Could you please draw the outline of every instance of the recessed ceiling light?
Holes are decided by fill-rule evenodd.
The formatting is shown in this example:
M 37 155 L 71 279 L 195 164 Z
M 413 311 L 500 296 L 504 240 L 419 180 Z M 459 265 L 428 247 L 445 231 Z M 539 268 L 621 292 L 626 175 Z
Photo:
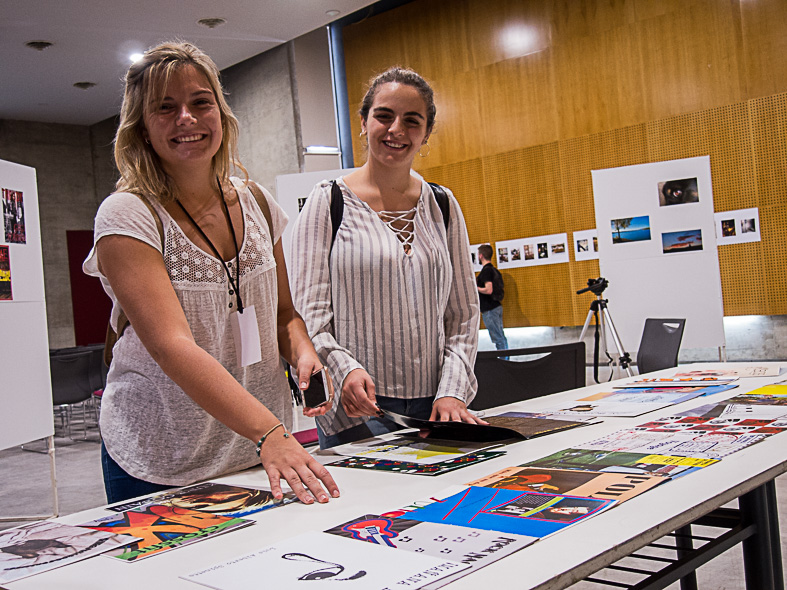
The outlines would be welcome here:
M 35 50 L 42 51 L 52 46 L 54 44 L 51 42 L 40 40 L 33 41 L 29 41 L 24 44 L 30 48 Z
M 143 55 L 142 53 L 134 53 L 129 56 L 130 62 L 134 63 L 142 59 Z
M 333 17 L 334 17 L 340 14 L 340 11 L 338 10 L 332 9 L 325 12 L 326 16 Z
M 208 18 L 198 19 L 197 23 L 208 28 L 212 29 L 222 25 L 226 23 L 226 19 L 218 17 L 216 18 Z
M 96 86 L 96 83 L 87 81 L 83 81 L 85 82 L 78 82 L 73 84 L 74 87 L 84 90 L 86 90 Z

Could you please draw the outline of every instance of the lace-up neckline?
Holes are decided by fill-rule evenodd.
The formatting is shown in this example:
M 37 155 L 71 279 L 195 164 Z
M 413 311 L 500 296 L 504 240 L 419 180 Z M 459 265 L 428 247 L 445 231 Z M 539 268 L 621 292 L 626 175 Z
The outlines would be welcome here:
M 406 211 L 378 211 L 378 216 L 396 235 L 398 239 L 402 242 L 405 253 L 409 255 L 412 250 L 412 244 L 414 237 L 416 206 Z

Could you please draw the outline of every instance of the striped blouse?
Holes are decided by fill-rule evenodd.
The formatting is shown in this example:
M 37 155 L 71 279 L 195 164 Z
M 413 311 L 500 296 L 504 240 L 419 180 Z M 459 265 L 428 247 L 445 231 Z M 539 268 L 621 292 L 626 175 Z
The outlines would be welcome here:
M 331 250 L 330 182 L 324 181 L 314 188 L 293 227 L 291 283 L 296 307 L 304 319 L 315 346 L 334 383 L 337 397 L 332 410 L 318 420 L 328 436 L 364 422 L 362 418 L 349 418 L 342 409 L 340 399 L 341 384 L 350 371 L 363 367 L 373 379 L 378 395 L 398 398 L 439 397 L 452 396 L 469 403 L 476 394 L 477 385 L 473 370 L 477 348 L 479 321 L 479 306 L 464 219 L 456 199 L 449 193 L 450 221 L 447 233 L 442 214 L 426 181 L 416 207 L 411 254 L 407 255 L 398 237 L 365 202 L 356 196 L 340 178 L 338 182 L 345 200 L 342 222 Z

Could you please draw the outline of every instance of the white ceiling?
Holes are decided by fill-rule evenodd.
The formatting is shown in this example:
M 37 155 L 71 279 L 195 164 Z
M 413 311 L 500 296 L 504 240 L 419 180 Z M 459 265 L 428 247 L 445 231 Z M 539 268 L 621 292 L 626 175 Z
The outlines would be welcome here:
M 226 0 L 219 2 L 203 0 L 0 0 L 0 119 L 90 125 L 119 113 L 123 85 L 122 78 L 130 63 L 128 56 L 164 41 L 178 38 L 193 42 L 212 57 L 221 70 L 318 28 L 371 4 L 375 0 Z M 196 23 L 198 19 L 222 17 L 227 23 L 212 30 Z M 28 41 L 48 41 L 55 44 L 42 52 L 24 46 Z M 74 87 L 76 82 L 95 82 L 96 86 L 87 90 Z M 325 13 L 330 10 L 339 10 L 339 15 L 330 16 Z

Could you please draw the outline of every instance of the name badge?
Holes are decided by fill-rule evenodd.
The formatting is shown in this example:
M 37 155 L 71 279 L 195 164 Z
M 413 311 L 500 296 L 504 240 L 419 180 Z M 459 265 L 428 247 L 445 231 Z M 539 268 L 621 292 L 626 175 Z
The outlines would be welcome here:
M 237 355 L 238 367 L 244 367 L 261 361 L 261 349 L 260 338 L 255 309 L 253 305 L 244 308 L 243 312 L 235 312 L 230 315 L 231 326 Z

